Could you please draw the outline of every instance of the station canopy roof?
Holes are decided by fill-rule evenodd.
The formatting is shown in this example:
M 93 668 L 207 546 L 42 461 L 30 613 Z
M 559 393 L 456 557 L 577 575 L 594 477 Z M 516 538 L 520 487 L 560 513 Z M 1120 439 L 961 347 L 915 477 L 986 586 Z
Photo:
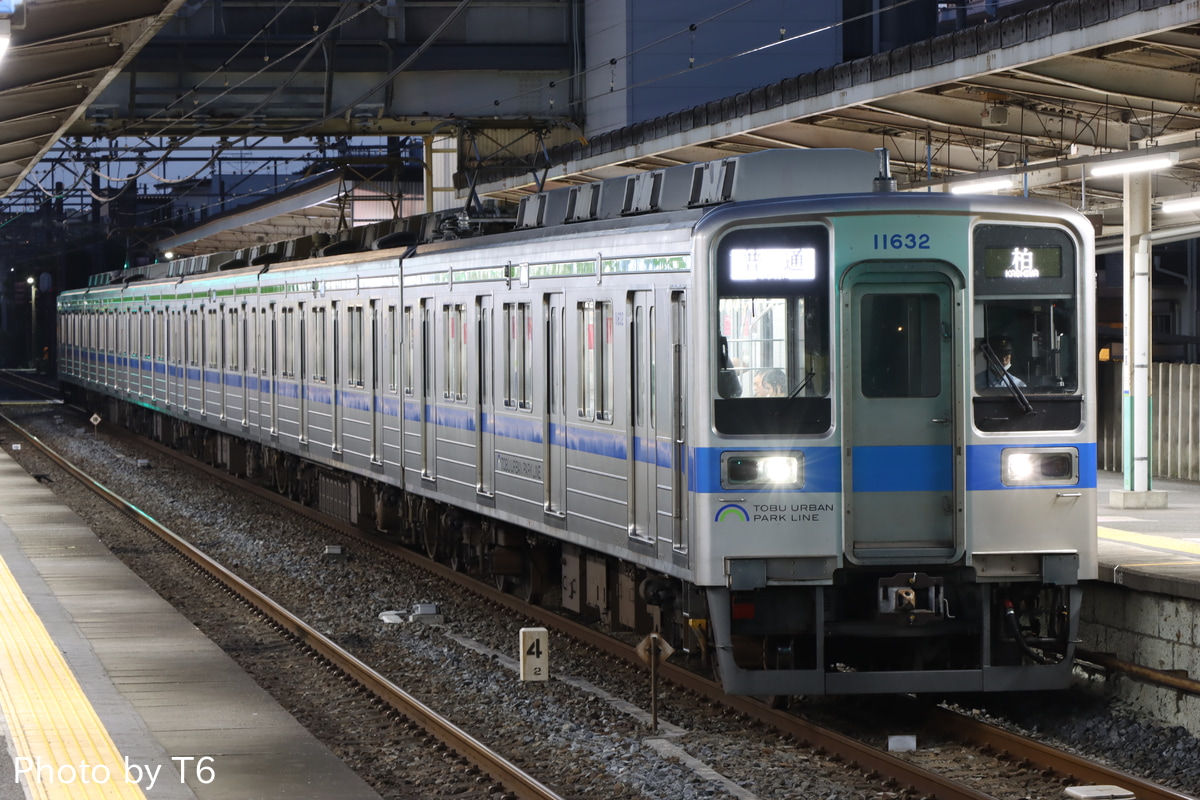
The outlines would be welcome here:
M 1055 3 L 1016 3 L 1002 17 L 879 54 L 855 60 L 584 140 L 568 141 L 520 158 L 487 157 L 463 169 L 475 169 L 470 179 L 481 195 L 513 200 L 544 187 L 568 185 L 772 147 L 888 147 L 901 189 L 948 189 L 949 185 L 984 176 L 1009 178 L 1012 192 L 1049 197 L 1092 213 L 1098 230 L 1109 236 L 1120 232 L 1123 201 L 1122 176 L 1093 177 L 1093 166 L 1136 155 L 1163 154 L 1171 165 L 1155 174 L 1154 201 L 1192 196 L 1200 177 L 1200 27 L 1190 0 L 1061 0 Z M 185 3 L 179 0 L 0 0 L 0 29 L 11 29 L 11 50 L 0 62 L 0 197 L 22 181 L 61 136 L 69 135 L 92 103 Z M 1179 226 L 1182 238 L 1200 219 L 1192 213 L 1155 223 Z M 482 119 L 445 121 L 457 126 L 488 125 Z

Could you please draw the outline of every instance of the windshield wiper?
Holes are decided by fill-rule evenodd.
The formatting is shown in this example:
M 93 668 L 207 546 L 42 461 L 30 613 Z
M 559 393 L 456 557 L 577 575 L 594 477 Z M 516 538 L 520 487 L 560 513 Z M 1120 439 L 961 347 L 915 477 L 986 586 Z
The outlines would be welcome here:
M 807 386 L 815 376 L 815 371 L 810 371 L 805 374 L 804 380 L 794 389 L 789 394 L 780 408 L 771 414 L 773 416 L 778 416 L 788 409 L 793 401 Z
M 984 340 L 981 344 L 981 350 L 988 362 L 987 371 L 995 370 L 1001 381 L 1009 390 L 1018 404 L 1026 414 L 1036 414 L 1037 412 L 1017 384 L 1015 379 L 1006 369 L 988 342 Z

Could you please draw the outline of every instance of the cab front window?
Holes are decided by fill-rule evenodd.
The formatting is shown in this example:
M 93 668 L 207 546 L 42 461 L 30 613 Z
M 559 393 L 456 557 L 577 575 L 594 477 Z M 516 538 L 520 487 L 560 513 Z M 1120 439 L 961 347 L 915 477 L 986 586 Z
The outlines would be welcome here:
M 1073 239 L 1063 229 L 1038 226 L 989 224 L 976 227 L 973 242 L 973 381 L 975 426 L 983 431 L 1072 430 L 1082 424 L 1083 400 L 1081 393 L 1081 340 L 1077 279 L 1078 250 Z
M 723 433 L 819 433 L 829 429 L 830 411 L 828 232 L 821 226 L 794 226 L 783 228 L 758 228 L 737 230 L 725 235 L 717 247 L 716 308 L 718 334 L 714 354 L 715 429 Z

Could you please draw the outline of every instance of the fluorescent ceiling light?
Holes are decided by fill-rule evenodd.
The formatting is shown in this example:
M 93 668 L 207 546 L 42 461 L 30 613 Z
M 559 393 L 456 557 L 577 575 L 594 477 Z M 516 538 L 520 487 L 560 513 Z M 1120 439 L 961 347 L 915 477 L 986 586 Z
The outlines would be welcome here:
M 1009 176 L 982 179 L 951 184 L 949 189 L 952 194 L 980 193 L 1013 188 L 1013 179 Z
M 1162 211 L 1165 213 L 1175 213 L 1187 211 L 1200 210 L 1200 195 L 1191 197 L 1164 201 L 1162 205 Z
M 1168 153 L 1158 155 L 1126 158 L 1097 164 L 1091 168 L 1091 175 L 1096 177 L 1150 171 L 1168 168 L 1178 162 L 1178 153 Z

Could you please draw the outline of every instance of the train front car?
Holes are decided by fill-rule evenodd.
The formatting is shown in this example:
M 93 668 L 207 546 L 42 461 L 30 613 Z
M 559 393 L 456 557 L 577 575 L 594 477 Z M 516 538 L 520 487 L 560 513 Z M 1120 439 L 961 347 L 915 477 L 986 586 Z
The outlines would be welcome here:
M 1093 248 L 1087 221 L 1065 207 L 1017 198 L 962 199 L 943 195 L 887 193 L 746 204 L 715 210 L 698 228 L 698 277 L 710 331 L 694 368 L 707 379 L 711 420 L 698 420 L 693 475 L 698 584 L 707 588 L 718 667 L 728 692 L 759 695 L 1023 690 L 1061 687 L 1069 681 L 1081 596 L 1080 581 L 1095 577 L 1095 501 Z

